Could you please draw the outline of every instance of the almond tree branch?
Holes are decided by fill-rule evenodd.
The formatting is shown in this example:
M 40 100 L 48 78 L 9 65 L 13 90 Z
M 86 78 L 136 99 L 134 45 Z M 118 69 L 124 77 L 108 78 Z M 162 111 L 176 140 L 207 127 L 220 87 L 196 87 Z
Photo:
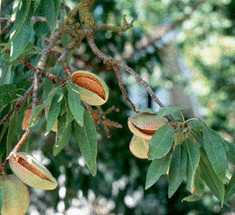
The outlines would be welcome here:
M 0 17 L 0 22 L 7 22 L 7 23 L 4 28 L 0 31 L 0 36 L 3 34 L 7 32 L 11 25 L 12 24 L 16 21 L 14 20 L 12 20 L 9 18 Z M 37 16 L 32 16 L 31 19 L 31 21 L 45 22 L 49 22 L 48 21 L 45 17 Z
M 31 95 L 33 91 L 34 85 L 31 85 L 31 86 L 25 93 L 17 102 L 14 107 L 15 108 L 13 108 L 4 116 L 0 122 L 0 125 L 5 123 L 8 120 L 15 110 L 19 110 L 22 105 L 29 95 Z
M 117 78 L 119 86 L 120 89 L 124 98 L 131 107 L 134 112 L 138 113 L 138 111 L 137 111 L 135 106 L 134 105 L 131 101 L 129 97 L 128 96 L 127 92 L 122 82 L 119 70 L 118 71 L 117 67 L 113 66 L 113 70 L 115 71 L 115 74 Z
M 113 66 L 117 66 L 123 69 L 124 71 L 129 73 L 134 76 L 137 81 L 144 86 L 148 93 L 151 97 L 160 107 L 165 107 L 155 95 L 153 91 L 149 85 L 145 81 L 141 79 L 137 73 L 131 68 L 124 63 L 115 59 L 110 56 L 105 54 L 99 50 L 94 41 L 94 39 L 92 35 L 90 34 L 86 36 L 88 43 L 94 54 L 95 54 L 105 62 L 103 63 L 109 63 Z
M 119 112 L 119 109 L 114 106 L 114 105 L 106 110 L 107 111 L 103 111 L 101 108 L 97 111 L 93 110 L 91 106 L 85 103 L 84 103 L 93 120 L 94 124 L 96 128 L 96 130 L 100 130 L 99 129 L 98 125 L 101 124 L 104 126 L 104 130 L 105 130 L 107 134 L 107 138 L 110 138 L 111 136 L 110 130 L 109 128 L 110 126 L 118 128 L 122 128 L 122 125 L 120 123 L 112 121 L 103 117 L 107 116 L 106 115 L 114 111 L 117 112 Z
M 46 61 L 49 55 L 50 51 L 50 49 L 52 49 L 56 43 L 56 42 L 61 36 L 64 32 L 64 31 L 60 29 L 51 36 L 49 44 L 47 45 L 42 54 L 40 59 L 37 64 L 36 68 L 36 72 L 34 74 L 34 79 L 32 87 L 33 91 L 32 100 L 32 110 L 30 118 L 31 119 L 36 106 L 38 100 L 39 80 L 42 72 L 45 72 L 45 69 Z M 22 136 L 18 143 L 15 146 L 8 156 L 0 166 L 0 172 L 4 172 L 5 171 L 5 167 L 7 164 L 9 159 L 12 154 L 18 152 L 25 142 L 29 136 L 31 132 L 32 128 L 28 128 Z M 35 69 L 32 66 L 33 70 Z
M 47 71 L 44 71 L 40 72 L 36 70 L 38 69 L 36 67 L 21 57 L 17 57 L 16 60 L 20 62 L 25 65 L 25 66 L 29 68 L 29 70 L 30 70 L 36 73 L 37 72 L 38 72 L 38 74 L 46 77 L 52 81 L 54 83 L 56 81 L 60 82 L 60 84 L 63 84 L 66 80 L 51 73 Z M 10 54 L 10 50 L 6 50 L 5 52 L 6 54 Z

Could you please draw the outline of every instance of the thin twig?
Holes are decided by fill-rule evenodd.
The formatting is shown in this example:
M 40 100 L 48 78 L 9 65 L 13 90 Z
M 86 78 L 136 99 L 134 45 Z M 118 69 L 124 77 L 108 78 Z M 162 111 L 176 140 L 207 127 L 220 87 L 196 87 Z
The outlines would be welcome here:
M 30 69 L 31 71 L 36 72 L 37 72 L 37 71 L 36 67 L 21 57 L 17 57 L 16 60 L 20 62 Z M 10 55 L 10 50 L 8 49 L 4 51 L 6 52 L 5 53 L 9 55 Z
M 127 92 L 122 82 L 121 78 L 120 73 L 117 67 L 113 66 L 113 70 L 115 71 L 115 74 L 117 78 L 119 86 L 120 89 L 124 98 L 131 107 L 134 112 L 138 113 L 138 111 L 137 111 L 135 106 L 134 105 L 131 101 L 129 97 L 128 96 Z
M 10 27 L 12 23 L 13 22 L 9 19 L 7 22 L 7 23 L 4 28 L 0 31 L 0 36 L 7 32 Z
M 4 116 L 0 122 L 0 125 L 5 123 L 8 120 L 15 110 L 19 110 L 19 109 L 23 104 L 27 97 L 31 94 L 32 94 L 34 86 L 32 84 L 31 86 L 25 93 L 21 98 L 21 99 L 18 100 L 14 107 L 15 108 L 13 108 Z
M 17 57 L 16 60 L 20 62 L 30 69 L 32 71 L 36 73 L 37 71 L 39 76 L 39 74 L 40 74 L 46 77 L 48 77 L 48 79 L 49 79 L 54 83 L 56 81 L 61 83 L 62 85 L 66 80 L 53 74 L 49 72 L 44 70 L 45 71 L 39 72 L 36 67 L 21 57 Z M 10 50 L 6 50 L 5 52 L 6 54 L 10 54 Z
M 12 20 L 9 18 L 0 17 L 0 22 L 7 22 L 7 23 L 4 28 L 0 31 L 0 35 L 1 35 L 7 32 L 11 25 L 11 24 L 15 22 L 15 20 Z M 48 22 L 48 21 L 45 17 L 37 16 L 32 16 L 31 19 L 31 21 L 42 22 Z
M 151 97 L 160 107 L 164 107 L 164 106 L 160 101 L 155 95 L 153 91 L 149 85 L 145 81 L 141 79 L 137 73 L 131 68 L 124 63 L 115 59 L 112 58 L 112 57 L 105 54 L 99 50 L 94 41 L 93 36 L 87 36 L 87 40 L 89 45 L 93 52 L 95 54 L 105 62 L 109 62 L 112 66 L 118 66 L 135 77 L 136 80 L 145 87 L 148 92 L 148 93 Z

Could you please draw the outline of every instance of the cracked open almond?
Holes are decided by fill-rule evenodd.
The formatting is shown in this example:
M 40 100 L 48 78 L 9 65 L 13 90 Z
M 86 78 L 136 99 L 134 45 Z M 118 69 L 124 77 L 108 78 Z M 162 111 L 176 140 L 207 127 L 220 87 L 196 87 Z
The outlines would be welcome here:
M 155 132 L 162 126 L 168 123 L 168 119 L 164 118 L 157 117 L 157 114 L 147 113 L 148 112 L 144 112 L 142 113 L 138 113 L 135 115 L 131 117 L 129 117 L 128 122 L 128 126 L 130 130 L 134 135 L 138 136 L 147 140 L 150 140 Z
M 81 99 L 83 101 L 90 105 L 95 105 L 95 106 L 104 104 L 108 99 L 109 93 L 108 87 L 107 86 L 105 82 L 99 77 L 91 72 L 81 70 L 73 73 L 71 77 L 72 78 L 72 82 L 78 86 Z
M 52 190 L 56 188 L 57 186 L 57 182 L 55 178 L 52 175 L 47 168 L 40 164 L 35 158 L 28 154 L 24 152 L 17 152 L 19 153 L 15 153 L 10 157 L 9 162 L 11 169 L 17 177 L 21 179 L 24 183 L 30 186 L 38 189 L 47 190 Z
M 9 175 L 3 174 L 4 175 L 0 175 L 0 188 L 2 192 L 3 196 L 3 202 L 2 209 L 0 212 L 0 214 L 5 215 L 22 215 L 26 214 L 27 211 L 29 206 L 30 201 L 29 192 L 27 186 L 13 174 Z
M 149 144 L 149 140 L 146 140 L 142 138 L 135 135 L 134 134 L 130 143 L 129 148 L 132 154 L 138 158 L 145 159 L 149 158 L 148 157 Z

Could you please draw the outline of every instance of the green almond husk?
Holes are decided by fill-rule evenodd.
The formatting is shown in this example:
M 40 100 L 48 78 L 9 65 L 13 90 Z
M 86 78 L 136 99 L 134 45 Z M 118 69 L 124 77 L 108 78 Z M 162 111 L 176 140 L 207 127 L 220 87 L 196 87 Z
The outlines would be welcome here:
M 29 192 L 27 186 L 19 179 L 14 175 L 13 174 L 9 175 L 3 174 L 4 175 L 0 175 L 0 188 L 2 192 L 3 196 L 3 202 L 2 209 L 0 213 L 2 215 L 23 215 L 27 212 L 30 202 Z
M 57 186 L 57 182 L 55 178 L 52 175 L 47 168 L 40 164 L 35 158 L 28 154 L 24 152 L 19 152 L 14 154 L 10 157 L 9 162 L 11 169 L 15 175 L 19 178 L 26 184 L 34 188 L 45 190 L 52 190 L 56 188 Z
M 150 140 L 155 132 L 162 126 L 167 124 L 168 122 L 168 120 L 166 118 L 158 117 L 157 114 L 156 114 L 145 112 L 141 113 L 138 113 L 135 115 L 131 117 L 129 117 L 128 122 L 128 126 L 131 132 L 135 135 L 140 137 L 144 139 Z
M 148 145 L 149 141 L 141 138 L 135 135 L 134 134 L 130 143 L 129 148 L 132 154 L 136 157 L 142 159 L 148 159 L 149 143 Z

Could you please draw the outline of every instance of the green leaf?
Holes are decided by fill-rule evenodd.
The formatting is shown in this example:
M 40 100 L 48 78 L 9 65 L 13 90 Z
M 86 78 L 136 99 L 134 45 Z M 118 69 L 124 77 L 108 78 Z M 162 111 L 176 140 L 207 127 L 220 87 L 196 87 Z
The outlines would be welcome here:
M 225 141 L 225 143 L 227 146 L 229 150 L 227 151 L 227 155 L 230 162 L 234 165 L 235 165 L 235 144 L 231 143 L 227 141 Z
M 57 141 L 53 148 L 53 156 L 54 156 L 58 155 L 61 151 L 69 142 L 71 136 L 71 132 L 72 128 L 71 123 L 66 126 L 65 127 L 66 123 L 63 122 L 64 127 L 65 126 L 62 131 L 61 133 L 59 128 L 59 130 L 57 138 Z M 58 127 L 60 127 L 60 126 L 60 119 L 58 123 L 59 125 Z
M 63 97 L 63 95 L 61 91 L 59 91 L 59 92 L 55 94 L 55 95 L 52 99 L 49 110 L 47 120 L 46 129 L 46 133 L 49 133 L 51 130 L 59 115 L 61 110 L 61 105 Z
M 0 58 L 0 63 L 2 72 L 2 73 L 0 77 L 0 85 L 9 84 L 10 84 L 10 83 L 12 76 L 12 66 L 8 65 L 10 66 L 2 66 L 4 65 L 3 61 L 2 63 Z M 3 52 L 1 55 L 0 53 L 0 57 L 1 59 L 4 55 Z
M 187 138 L 183 143 L 183 148 L 184 146 L 187 152 L 187 189 L 191 192 L 193 191 L 195 187 L 194 182 L 196 170 L 198 166 L 200 158 L 200 151 L 197 144 L 193 142 L 190 138 Z
M 0 212 L 1 212 L 3 204 L 3 198 L 4 198 L 1 188 L 0 189 Z
M 169 125 L 165 125 L 161 127 L 154 133 L 154 134 L 149 143 L 149 150 L 148 155 L 149 159 L 158 159 L 164 157 L 170 150 L 173 144 L 174 140 L 175 133 L 174 128 Z
M 64 102 L 65 100 L 64 104 L 65 104 L 66 118 L 66 123 L 71 123 L 74 119 L 73 115 L 69 107 L 67 98 L 65 96 Z
M 200 171 L 201 178 L 205 181 L 206 185 L 210 188 L 211 192 L 220 200 L 222 205 L 223 205 L 224 196 L 225 194 L 225 190 L 223 182 L 221 180 L 217 175 L 212 167 L 210 162 L 205 151 L 201 149 L 200 151 L 201 153 L 201 158 L 199 163 Z
M 199 177 L 197 173 L 196 175 L 195 180 L 195 185 L 193 194 L 182 199 L 182 202 L 185 201 L 191 202 L 200 200 L 202 197 L 204 193 L 204 186 Z
M 12 150 L 13 142 L 15 136 L 17 125 L 16 120 L 17 116 L 16 118 L 16 112 L 14 112 L 10 119 L 8 131 L 6 145 L 6 155 L 9 155 L 10 151 Z
M 226 153 L 223 145 L 223 141 L 219 134 L 211 129 L 206 127 L 204 127 L 203 132 L 204 147 L 207 155 L 211 163 L 214 170 L 217 175 L 223 182 L 224 183 L 226 182 L 226 178 L 227 162 Z
M 187 153 L 185 148 L 184 148 L 181 143 L 179 146 L 178 144 L 173 152 L 173 153 L 170 165 L 169 174 L 169 180 L 168 197 L 171 198 L 172 196 L 176 191 L 184 179 L 186 175 L 187 159 Z
M 69 107 L 77 123 L 81 126 L 83 126 L 83 121 L 84 109 L 82 105 L 81 104 L 80 96 L 78 88 L 76 85 L 70 82 L 68 82 L 67 86 L 66 84 L 68 91 L 68 101 Z
M 184 110 L 180 107 L 163 107 L 161 108 L 160 108 L 159 112 L 157 114 L 158 117 L 163 117 L 177 112 L 182 111 Z
M 18 4 L 17 8 L 15 21 L 12 27 L 7 33 L 7 37 L 12 33 L 15 31 L 15 34 L 19 32 L 25 20 L 28 15 L 28 14 L 30 7 L 31 1 L 27 0 L 23 0 Z
M 17 32 L 19 33 L 15 33 L 12 40 L 12 52 L 10 58 L 11 61 L 15 60 L 18 56 L 22 53 L 29 42 L 30 39 L 33 34 L 33 29 L 32 24 L 30 18 L 31 17 L 28 17 L 23 24 L 20 31 Z
M 191 121 L 190 120 L 187 124 L 197 129 L 198 130 L 202 130 L 204 126 L 204 125 L 201 120 L 195 120 L 197 119 Z
M 232 197 L 235 193 L 235 171 L 234 171 L 232 176 L 226 188 L 225 193 L 225 201 L 229 200 L 231 196 Z
M 11 84 L 5 84 L 0 86 L 0 109 L 1 109 L 8 104 L 17 98 L 17 87 L 15 85 Z
M 37 122 L 37 118 L 39 113 L 44 109 L 46 105 L 50 103 L 55 94 L 61 89 L 61 87 L 57 87 L 53 89 L 49 94 L 46 100 L 40 105 L 36 106 L 32 114 L 31 121 L 30 119 L 29 127 L 33 127 Z
M 53 32 L 56 26 L 57 22 L 57 20 L 59 12 L 60 5 L 61 1 L 59 0 L 41 0 L 41 5 L 43 9 L 43 16 L 45 16 L 47 18 L 49 27 L 51 31 L 52 32 Z
M 150 187 L 154 184 L 155 184 L 162 175 L 167 173 L 167 170 L 169 166 L 170 162 L 171 152 L 169 152 L 165 157 L 158 159 L 152 161 L 148 169 L 146 180 L 145 189 L 151 188 Z
M 8 93 L 10 96 L 10 94 L 15 92 L 16 90 L 17 92 L 17 87 L 13 84 L 3 84 L 5 85 L 1 85 L 0 88 L 0 95 L 4 95 Z
M 93 176 L 95 176 L 97 171 L 96 163 L 97 151 L 97 135 L 96 131 L 95 126 L 91 117 L 89 113 L 85 110 L 84 115 L 84 125 L 82 128 L 79 124 L 75 123 L 75 129 L 76 135 L 78 142 L 82 155 L 84 158 L 89 169 Z

